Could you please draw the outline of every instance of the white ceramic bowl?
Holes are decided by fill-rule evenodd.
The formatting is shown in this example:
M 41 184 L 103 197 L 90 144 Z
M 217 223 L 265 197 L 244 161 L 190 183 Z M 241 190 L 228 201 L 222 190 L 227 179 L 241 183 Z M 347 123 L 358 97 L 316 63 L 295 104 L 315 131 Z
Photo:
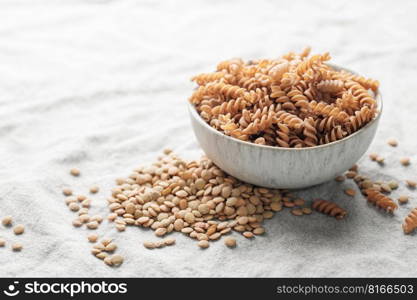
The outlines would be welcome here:
M 260 145 L 239 140 L 223 134 L 210 126 L 202 119 L 192 104 L 189 104 L 189 111 L 194 132 L 200 145 L 210 159 L 223 170 L 229 174 L 241 180 L 255 185 L 272 188 L 286 188 L 291 189 L 308 187 L 325 182 L 344 172 L 356 163 L 366 151 L 374 138 L 382 110 L 382 101 L 379 92 L 376 96 L 379 111 L 374 119 L 359 130 L 343 139 L 328 144 L 306 148 L 284 148 Z M 337 66 L 331 66 L 340 70 Z

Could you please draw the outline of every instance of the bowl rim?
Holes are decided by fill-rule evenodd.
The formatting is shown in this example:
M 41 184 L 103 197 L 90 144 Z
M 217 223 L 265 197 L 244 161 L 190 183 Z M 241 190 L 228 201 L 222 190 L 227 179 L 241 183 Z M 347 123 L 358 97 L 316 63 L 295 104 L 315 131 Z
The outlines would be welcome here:
M 258 147 L 262 149 L 267 149 L 275 151 L 312 151 L 323 148 L 335 146 L 336 144 L 345 142 L 350 139 L 359 134 L 363 131 L 372 126 L 373 123 L 377 122 L 380 118 L 382 113 L 383 107 L 383 103 L 381 94 L 379 88 L 375 94 L 375 98 L 377 102 L 377 107 L 378 111 L 375 117 L 363 127 L 353 133 L 342 139 L 329 143 L 315 146 L 311 147 L 299 148 L 293 148 L 279 147 L 266 145 L 262 145 L 240 140 L 236 138 L 227 135 L 215 129 L 205 122 L 198 112 L 196 110 L 194 105 L 187 100 L 189 111 L 192 117 L 204 127 L 215 134 L 219 136 L 229 140 L 233 142 L 241 143 L 247 146 Z M 347 71 L 353 74 L 358 74 L 346 68 L 345 68 L 329 63 L 328 65 L 334 68 Z

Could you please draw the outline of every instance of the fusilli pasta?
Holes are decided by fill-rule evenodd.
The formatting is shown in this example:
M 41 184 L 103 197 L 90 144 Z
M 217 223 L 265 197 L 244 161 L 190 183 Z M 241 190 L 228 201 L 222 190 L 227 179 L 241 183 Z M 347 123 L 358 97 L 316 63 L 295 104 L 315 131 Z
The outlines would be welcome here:
M 310 56 L 310 48 L 306 48 L 299 54 L 290 52 L 277 59 L 262 59 L 245 62 L 241 59 L 231 59 L 219 63 L 215 72 L 199 74 L 191 79 L 199 85 L 189 100 L 204 120 L 217 130 L 238 139 L 263 145 L 282 147 L 311 147 L 340 140 L 358 130 L 374 119 L 377 112 L 377 103 L 375 99 L 379 84 L 376 80 L 370 79 L 344 71 L 337 71 L 325 63 L 331 59 L 328 53 L 314 55 Z
M 322 213 L 327 214 L 330 216 L 334 217 L 339 220 L 344 218 L 346 216 L 347 212 L 336 204 L 336 203 L 320 199 L 315 199 L 312 205 L 312 208 Z
M 371 188 L 364 190 L 364 192 L 366 195 L 368 201 L 378 207 L 386 211 L 387 212 L 392 212 L 398 208 L 397 204 L 391 199 L 375 189 Z
M 408 234 L 415 230 L 417 227 L 417 208 L 414 208 L 405 219 L 403 224 L 402 226 L 404 233 Z

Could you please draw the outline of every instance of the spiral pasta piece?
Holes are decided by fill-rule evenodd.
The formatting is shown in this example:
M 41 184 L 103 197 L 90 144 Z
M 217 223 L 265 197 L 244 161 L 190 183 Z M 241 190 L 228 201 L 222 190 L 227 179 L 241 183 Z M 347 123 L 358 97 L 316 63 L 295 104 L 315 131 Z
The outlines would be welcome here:
M 343 94 L 341 98 L 336 99 L 336 106 L 340 109 L 346 111 L 349 115 L 354 114 L 354 112 L 360 109 L 360 104 L 357 98 L 353 96 L 350 92 L 347 92 Z
M 327 53 L 326 53 L 322 55 L 315 55 L 310 58 L 305 58 L 303 62 L 302 62 L 298 65 L 296 70 L 299 75 L 301 75 L 307 71 L 315 66 L 319 65 L 323 62 L 329 60 L 330 60 L 330 55 Z
M 387 212 L 392 212 L 398 208 L 397 204 L 390 198 L 386 196 L 380 192 L 372 188 L 369 188 L 364 191 L 366 195 L 368 202 L 369 202 L 382 209 L 386 211 Z
M 215 72 L 213 73 L 206 73 L 200 74 L 196 76 L 192 77 L 192 79 L 191 80 L 196 82 L 198 85 L 202 85 L 219 80 L 223 78 L 224 78 L 225 74 L 224 72 Z
M 281 104 L 282 109 L 287 111 L 292 112 L 296 110 L 297 108 L 297 106 L 293 103 L 289 101 Z
M 216 106 L 210 110 L 211 115 L 215 116 L 221 114 L 231 113 L 233 115 L 242 110 L 246 107 L 248 103 L 246 101 L 239 97 L 238 99 L 233 99 L 227 102 L 223 102 L 223 103 L 217 106 Z M 204 108 L 201 109 L 204 110 Z
M 303 93 L 307 97 L 309 101 L 320 98 L 321 96 L 319 92 L 316 87 L 310 84 L 309 86 L 308 84 L 308 88 L 305 89 Z
M 304 128 L 303 133 L 305 137 L 304 139 L 304 143 L 308 146 L 313 147 L 311 146 L 316 146 L 318 142 L 317 133 L 317 131 L 315 127 L 315 123 L 313 118 L 309 117 L 310 118 L 305 119 L 303 124 Z
M 276 103 L 284 103 L 290 101 L 290 98 L 288 97 L 286 92 L 281 89 L 279 85 L 275 85 L 271 87 L 271 91 L 270 98 L 274 99 Z
M 276 65 L 270 69 L 268 73 L 271 78 L 272 78 L 273 82 L 278 83 L 280 82 L 285 72 L 286 74 L 287 70 L 288 72 L 289 66 L 288 62 L 283 62 L 283 63 Z
M 256 89 L 261 87 L 261 84 L 253 77 L 242 77 L 237 81 L 237 85 L 248 90 L 256 90 Z
M 327 103 L 321 102 L 319 103 L 315 101 L 311 101 L 310 103 L 309 101 L 309 106 L 312 112 L 314 113 L 325 117 L 332 116 L 336 119 L 334 120 L 342 121 L 346 120 L 349 116 L 346 112 L 342 111 L 338 108 L 333 105 L 325 104 Z
M 320 141 L 320 145 L 329 143 L 334 142 L 343 138 L 346 134 L 346 132 L 342 130 L 341 126 L 337 126 L 329 130 L 331 131 L 325 134 L 325 135 L 321 137 Z
M 313 201 L 312 208 L 320 212 L 328 215 L 334 217 L 339 220 L 344 218 L 347 214 L 346 210 L 345 210 L 337 205 L 336 203 L 320 199 L 317 199 Z
M 408 234 L 414 231 L 417 227 L 417 208 L 415 208 L 411 210 L 411 211 L 408 215 L 404 220 L 404 222 L 402 225 L 403 230 L 405 234 Z
M 271 111 L 266 113 L 260 113 L 260 109 L 254 114 L 258 114 L 258 116 L 257 117 L 253 117 L 254 122 L 253 120 L 242 132 L 244 134 L 249 135 L 256 134 L 268 128 L 275 122 L 275 118 L 274 117 L 275 113 Z
M 298 75 L 294 73 L 286 72 L 288 73 L 284 73 L 281 80 L 280 87 L 283 90 L 287 91 L 289 90 L 300 81 L 300 79 Z
M 311 47 L 310 46 L 306 46 L 308 47 L 305 47 L 302 51 L 299 56 L 302 58 L 308 57 L 311 51 Z
M 298 107 L 302 108 L 306 110 L 309 106 L 309 101 L 307 97 L 299 90 L 297 89 L 292 89 L 287 95 L 289 98 L 290 96 L 291 101 L 295 102 L 295 106 Z
M 350 92 L 351 92 L 353 96 L 357 97 L 361 105 L 366 105 L 372 108 L 376 106 L 376 102 L 374 98 L 371 97 L 371 96 L 365 88 L 358 83 L 354 81 L 347 81 L 345 84 L 346 88 L 348 88 Z
M 288 148 L 289 146 L 290 140 L 289 133 L 290 135 L 290 130 L 287 125 L 278 123 L 280 124 L 277 124 L 278 128 L 278 129 L 276 132 L 277 137 L 275 138 L 276 142 L 280 147 L 284 147 Z
M 362 107 L 360 111 L 355 111 L 355 115 L 353 116 L 348 117 L 347 124 L 346 122 L 346 127 L 349 133 L 355 132 L 356 131 L 365 125 L 369 121 L 373 118 L 373 111 L 371 111 L 368 107 L 364 106 L 365 107 Z
M 277 113 L 276 116 L 278 119 L 278 121 L 282 122 L 290 127 L 290 128 L 297 129 L 301 128 L 303 124 L 303 120 L 298 117 L 297 116 L 290 113 L 284 112 L 285 111 L 281 111 Z
M 342 91 L 344 89 L 344 85 L 343 81 L 339 80 L 322 80 L 324 81 L 320 81 L 317 85 L 317 88 L 322 92 L 335 94 Z
M 366 89 L 370 89 L 374 91 L 376 91 L 379 87 L 379 81 L 377 80 L 372 79 L 363 77 L 364 76 L 356 75 L 350 75 L 349 78 L 354 81 L 355 81 L 361 85 Z
M 234 59 L 228 60 L 221 62 L 217 65 L 217 70 L 220 71 L 224 70 L 228 72 L 233 74 L 238 73 L 241 69 L 244 63 L 243 60 L 239 59 Z
M 317 81 L 322 81 L 333 80 L 337 79 L 335 77 L 335 72 L 334 72 L 327 66 L 328 65 L 324 66 L 323 65 L 316 69 L 317 79 Z
M 318 132 L 330 132 L 335 126 L 335 121 L 334 117 L 330 116 L 331 117 L 326 117 L 322 119 L 317 119 L 316 122 L 315 126 Z
M 218 83 L 210 83 L 206 85 L 206 89 L 209 94 L 215 94 L 213 95 L 219 94 L 224 96 L 228 98 L 232 98 L 235 99 L 239 97 L 244 97 L 246 93 L 245 89 L 238 86 L 236 86 L 220 82 Z
M 290 139 L 289 143 L 291 147 L 298 148 L 303 148 L 304 146 L 305 145 L 303 140 L 297 136 L 295 135 L 290 135 L 289 138 Z

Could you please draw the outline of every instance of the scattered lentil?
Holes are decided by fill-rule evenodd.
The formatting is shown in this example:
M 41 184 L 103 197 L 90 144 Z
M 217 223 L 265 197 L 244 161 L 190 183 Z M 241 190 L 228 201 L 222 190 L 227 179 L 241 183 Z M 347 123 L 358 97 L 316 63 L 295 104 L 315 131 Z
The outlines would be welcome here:
M 167 233 L 167 229 L 165 228 L 159 228 L 155 230 L 155 235 L 159 237 L 165 236 L 164 235 Z
M 252 232 L 248 231 L 244 232 L 243 231 L 243 236 L 247 238 L 253 238 L 254 236 L 254 234 Z
M 273 202 L 273 204 L 272 202 L 270 206 L 272 210 L 272 211 L 277 212 L 282 210 L 282 204 L 279 202 Z
M 297 206 L 303 206 L 305 204 L 305 200 L 300 198 L 294 200 L 294 204 Z
M 406 180 L 407 186 L 410 188 L 416 188 L 417 184 L 417 181 L 411 180 Z
M 71 189 L 69 188 L 64 188 L 62 191 L 65 196 L 71 196 L 73 193 Z
M 99 223 L 99 224 L 103 221 L 103 217 L 99 215 L 95 215 L 91 217 L 90 220 L 91 221 L 95 221 Z
M 170 246 L 175 244 L 176 242 L 177 241 L 173 238 L 168 238 L 164 240 L 165 245 Z
M 126 230 L 126 225 L 121 224 L 117 224 L 116 227 L 116 229 L 120 232 L 121 232 Z
M 303 207 L 302 210 L 303 214 L 304 214 L 308 215 L 312 213 L 312 212 L 311 208 L 305 207 Z
M 92 229 L 93 230 L 98 228 L 99 224 L 97 221 L 92 221 L 90 222 L 86 224 L 88 225 L 86 225 L 88 229 Z
M 112 242 L 113 239 L 111 238 L 104 238 L 101 240 L 101 244 L 106 247 L 108 245 Z
M 79 176 L 80 174 L 80 170 L 77 168 L 73 168 L 70 170 L 70 174 L 73 176 Z
M 190 224 L 194 223 L 195 219 L 195 217 L 193 213 L 188 212 L 188 213 L 185 214 L 184 218 L 186 222 Z
M 2 224 L 5 226 L 9 226 L 11 225 L 13 221 L 12 216 L 7 216 L 2 219 Z
M 83 223 L 79 218 L 77 218 L 72 221 L 72 225 L 75 227 L 81 227 Z
M 101 250 L 94 248 L 91 249 L 91 254 L 93 254 L 95 256 L 100 253 L 101 253 Z
M 295 205 L 293 202 L 289 201 L 284 201 L 284 207 L 291 208 L 293 208 Z
M 81 204 L 83 208 L 90 208 L 91 204 L 91 200 L 90 199 L 86 199 L 82 201 Z
M 357 174 L 355 171 L 347 171 L 345 174 L 346 177 L 350 179 L 354 178 Z
M 166 155 L 170 155 L 168 154 L 172 153 L 172 149 L 168 148 L 167 148 L 163 150 L 163 153 Z
M 404 166 L 406 166 L 410 165 L 410 158 L 406 157 L 400 159 L 400 163 Z
M 359 165 L 355 164 L 348 170 L 351 171 L 358 172 L 358 166 Z
M 65 200 L 66 205 L 68 206 L 72 203 L 78 202 L 76 201 L 78 200 L 74 197 L 70 196 L 71 197 L 67 197 Z
M 148 249 L 153 249 L 155 248 L 155 244 L 154 242 L 146 241 L 143 243 L 144 247 L 146 247 Z
M 84 195 L 78 195 L 77 198 L 78 201 L 81 202 L 87 199 L 88 198 Z
M 392 190 L 389 184 L 382 184 L 381 187 L 381 191 L 387 193 L 391 193 Z
M 81 208 L 78 212 L 78 214 L 79 216 L 84 214 L 88 214 L 89 211 L 88 208 Z
M 298 216 L 302 216 L 303 214 L 303 213 L 302 209 L 296 208 L 294 209 L 292 209 L 291 212 L 293 215 Z
M 259 228 L 255 228 L 253 231 L 254 234 L 257 235 L 261 235 L 265 233 L 265 229 L 262 227 L 257 227 Z
M 159 241 L 155 242 L 155 247 L 158 248 L 162 248 L 166 246 L 164 242 L 162 241 Z
M 96 254 L 96 257 L 100 259 L 104 259 L 109 256 L 109 254 L 105 252 L 100 252 Z
M 398 201 L 400 204 L 404 204 L 408 202 L 409 201 L 409 197 L 405 195 L 401 195 L 398 199 Z
M 341 175 L 336 177 L 335 176 L 335 181 L 339 182 L 343 182 L 345 180 L 345 176 Z
M 108 256 L 104 258 L 104 261 L 107 265 L 112 266 L 113 265 L 112 258 L 113 257 Z
M 87 214 L 84 214 L 80 215 L 78 219 L 83 223 L 88 223 L 90 220 L 90 216 Z
M 99 192 L 99 187 L 97 186 L 92 186 L 90 189 L 90 193 L 93 193 L 94 194 Z
M 112 213 L 108 215 L 107 218 L 109 222 L 111 222 L 115 221 L 116 217 L 117 219 L 117 215 L 116 213 Z
M 237 244 L 236 239 L 235 239 L 231 237 L 227 237 L 224 242 L 227 247 L 232 248 L 236 247 Z
M 100 244 L 96 244 L 92 247 L 96 249 L 97 249 L 101 251 L 104 251 L 105 250 L 105 246 L 101 243 Z
M 87 236 L 89 242 L 93 243 L 97 242 L 98 238 L 98 235 L 96 234 L 90 234 L 89 236 L 88 234 L 88 238 Z
M 380 164 L 383 164 L 385 160 L 385 158 L 379 156 L 376 158 L 376 162 Z
M 117 249 L 117 245 L 114 243 L 112 242 L 107 245 L 106 246 L 105 251 L 109 252 L 113 252 Z
M 347 195 L 352 197 L 356 195 L 356 191 L 353 189 L 348 189 L 344 190 L 344 193 Z
M 209 247 L 210 246 L 208 241 L 206 240 L 201 240 L 198 242 L 198 246 L 203 249 L 205 249 Z
M 20 224 L 16 225 L 13 229 L 14 233 L 17 235 L 23 234 L 25 230 L 24 225 Z
M 21 243 L 15 242 L 17 243 L 13 243 L 12 246 L 12 250 L 17 252 L 22 250 L 23 246 Z
M 78 204 L 74 202 L 73 202 L 69 204 L 69 208 L 70 210 L 76 212 L 77 210 L 78 212 L 80 208 Z
M 392 139 L 388 139 L 387 143 L 389 143 L 387 144 L 393 147 L 397 147 L 398 145 L 398 143 L 396 139 L 390 138 Z

